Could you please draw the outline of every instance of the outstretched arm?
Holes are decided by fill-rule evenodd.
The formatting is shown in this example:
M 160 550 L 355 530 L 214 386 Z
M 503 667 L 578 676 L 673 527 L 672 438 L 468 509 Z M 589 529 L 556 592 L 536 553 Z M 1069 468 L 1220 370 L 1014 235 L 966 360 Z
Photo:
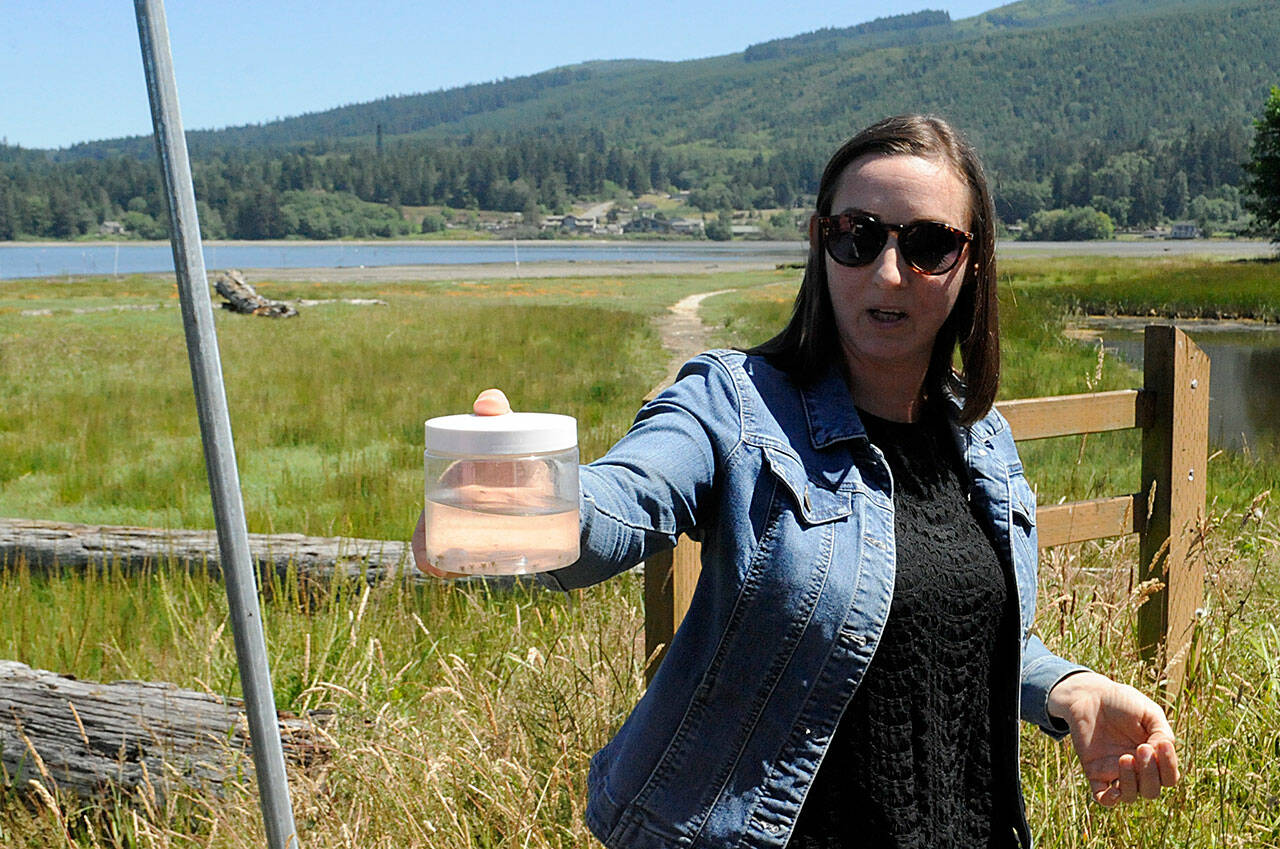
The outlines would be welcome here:
M 1049 691 L 1048 712 L 1068 724 L 1072 741 L 1096 801 L 1108 807 L 1142 798 L 1157 799 L 1163 787 L 1173 787 L 1180 778 L 1174 735 L 1162 709 L 1138 690 L 1093 672 L 1078 672 L 1062 679 Z

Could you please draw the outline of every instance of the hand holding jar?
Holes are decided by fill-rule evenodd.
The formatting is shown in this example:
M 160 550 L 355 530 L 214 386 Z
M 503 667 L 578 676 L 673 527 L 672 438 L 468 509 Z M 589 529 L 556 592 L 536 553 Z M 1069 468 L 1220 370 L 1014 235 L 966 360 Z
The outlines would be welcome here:
M 478 395 L 471 414 L 439 417 L 426 422 L 425 481 L 425 509 L 415 530 L 412 549 L 417 567 L 440 578 L 473 575 L 518 575 L 550 570 L 572 564 L 578 557 L 578 457 L 575 419 L 566 415 L 514 412 L 501 390 L 488 389 Z

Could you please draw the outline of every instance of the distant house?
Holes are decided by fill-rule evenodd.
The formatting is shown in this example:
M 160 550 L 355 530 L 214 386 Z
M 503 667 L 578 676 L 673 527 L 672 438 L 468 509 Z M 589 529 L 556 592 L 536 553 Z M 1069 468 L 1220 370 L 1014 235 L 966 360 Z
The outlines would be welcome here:
M 747 236 L 761 233 L 761 227 L 754 225 L 742 225 L 736 224 L 731 226 L 731 233 L 736 237 Z
M 675 233 L 689 235 L 701 235 L 705 230 L 704 222 L 700 219 L 694 218 L 680 218 L 670 221 L 670 230 Z
M 594 216 L 576 216 L 572 214 L 567 214 L 561 218 L 560 228 L 579 233 L 592 233 L 596 232 L 598 225 L 598 219 Z
M 1201 232 L 1194 222 L 1186 221 L 1173 223 L 1169 235 L 1169 239 L 1194 239 L 1201 237 Z
M 649 216 L 638 216 L 623 226 L 623 233 L 666 233 L 671 231 L 671 224 L 667 220 Z
M 122 222 L 111 220 L 104 220 L 99 226 L 99 235 L 120 235 L 125 233 L 125 228 Z

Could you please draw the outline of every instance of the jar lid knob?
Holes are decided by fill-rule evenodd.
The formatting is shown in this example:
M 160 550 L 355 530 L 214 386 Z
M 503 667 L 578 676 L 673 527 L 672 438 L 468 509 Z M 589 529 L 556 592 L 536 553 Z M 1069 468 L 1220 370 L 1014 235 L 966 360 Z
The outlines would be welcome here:
M 473 414 L 480 416 L 492 416 L 510 414 L 512 409 L 508 399 L 500 389 L 492 388 L 484 390 L 480 393 L 473 404 Z

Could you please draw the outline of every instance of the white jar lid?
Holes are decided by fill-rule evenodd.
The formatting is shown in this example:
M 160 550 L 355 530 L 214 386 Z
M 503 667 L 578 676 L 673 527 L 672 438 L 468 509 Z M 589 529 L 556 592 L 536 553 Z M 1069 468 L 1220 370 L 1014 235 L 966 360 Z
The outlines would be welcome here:
M 527 412 L 513 412 L 500 415 L 486 416 L 463 414 L 438 417 L 425 421 L 425 442 L 427 450 L 436 453 L 461 456 L 474 455 L 515 455 L 567 450 L 577 447 L 577 433 L 576 418 L 567 415 Z

